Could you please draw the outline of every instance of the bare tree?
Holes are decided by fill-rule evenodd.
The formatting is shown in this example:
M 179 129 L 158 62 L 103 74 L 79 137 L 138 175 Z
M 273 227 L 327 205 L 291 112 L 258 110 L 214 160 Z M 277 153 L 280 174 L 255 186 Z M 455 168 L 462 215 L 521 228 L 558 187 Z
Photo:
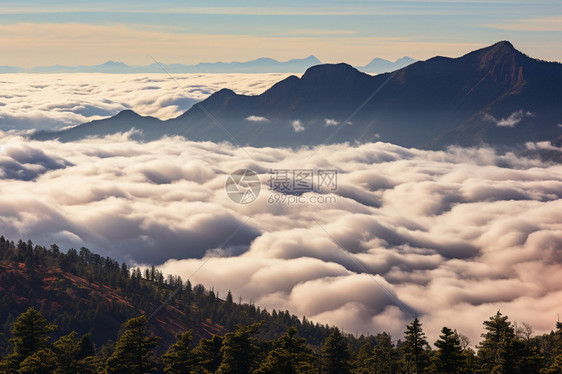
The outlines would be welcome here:
M 521 330 L 521 334 L 526 338 L 527 342 L 529 342 L 531 337 L 534 332 L 534 330 L 532 326 L 529 323 L 523 322 L 521 327 L 519 327 L 519 330 Z
M 460 342 L 460 344 L 463 350 L 467 349 L 470 346 L 471 342 L 468 336 L 465 335 L 459 332 L 457 332 Z

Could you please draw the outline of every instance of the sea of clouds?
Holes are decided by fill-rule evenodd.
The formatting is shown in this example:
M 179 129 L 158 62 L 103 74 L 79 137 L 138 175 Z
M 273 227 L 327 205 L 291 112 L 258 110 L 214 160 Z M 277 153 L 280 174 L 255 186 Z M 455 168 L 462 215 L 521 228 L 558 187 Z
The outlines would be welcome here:
M 0 84 L 2 88 L 0 95 L 0 130 L 55 130 L 111 116 L 125 109 L 132 109 L 142 115 L 153 116 L 164 120 L 176 117 L 186 111 L 195 103 L 204 99 L 221 88 L 228 87 L 240 94 L 259 94 L 290 74 L 174 74 L 173 78 L 166 74 L 78 74 L 0 74 Z
M 198 143 L 175 137 L 140 144 L 125 134 L 73 143 L 30 141 L 11 133 L 0 133 L 0 233 L 11 239 L 30 239 L 45 246 L 56 242 L 64 248 L 85 246 L 96 252 L 139 265 L 157 264 L 165 272 L 217 289 L 222 297 L 230 288 L 235 296 L 263 307 L 284 309 L 319 322 L 337 325 L 352 333 L 390 331 L 396 339 L 401 337 L 406 323 L 418 314 L 432 342 L 443 325 L 457 329 L 478 343 L 483 321 L 500 309 L 513 320 L 532 324 L 537 332 L 551 331 L 562 308 L 562 166 L 495 152 L 488 148 L 433 151 L 409 149 L 382 142 L 362 145 L 333 145 L 306 149 L 240 148 L 228 144 Z M 270 170 L 337 170 L 337 189 L 304 193 L 305 202 L 318 195 L 335 198 L 323 203 L 271 203 Z M 258 173 L 262 190 L 256 201 L 242 206 L 231 201 L 224 188 L 229 173 L 245 167 Z

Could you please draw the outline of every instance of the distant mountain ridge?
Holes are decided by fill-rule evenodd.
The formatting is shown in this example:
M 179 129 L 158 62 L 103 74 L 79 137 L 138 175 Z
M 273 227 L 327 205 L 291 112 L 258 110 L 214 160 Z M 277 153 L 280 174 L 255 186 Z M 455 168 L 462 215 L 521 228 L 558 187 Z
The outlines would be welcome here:
M 29 72 L 36 73 L 118 73 L 122 74 L 135 73 L 162 73 L 166 72 L 173 73 L 276 73 L 301 73 L 311 66 L 322 63 L 314 55 L 303 59 L 294 59 L 282 62 L 269 58 L 260 58 L 255 60 L 244 62 L 227 62 L 199 63 L 195 65 L 154 63 L 146 66 L 131 66 L 121 62 L 109 61 L 99 65 L 87 66 L 64 66 L 60 65 L 40 66 L 32 68 Z
M 14 66 L 0 66 L 0 74 L 5 73 L 19 73 L 24 71 L 24 70 L 18 67 Z
M 363 72 L 374 74 L 386 73 L 394 71 L 405 67 L 417 61 L 415 59 L 405 56 L 393 62 L 380 58 L 375 58 L 366 65 L 364 66 L 358 66 L 355 68 Z
M 105 120 L 95 121 L 55 133 L 37 133 L 35 139 L 58 139 L 67 141 L 128 131 L 134 127 L 142 132 L 145 140 L 156 139 L 164 135 L 180 135 L 195 141 L 229 141 L 239 145 L 295 147 L 340 142 L 368 142 L 381 140 L 404 146 L 441 149 L 449 145 L 476 146 L 485 144 L 505 146 L 515 146 L 531 141 L 554 140 L 562 134 L 562 64 L 535 60 L 516 50 L 510 42 L 503 41 L 456 58 L 437 57 L 414 63 L 396 71 L 373 76 L 361 72 L 346 64 L 325 64 L 309 68 L 301 78 L 291 76 L 277 83 L 260 95 L 254 96 L 239 95 L 228 89 L 218 91 L 177 118 L 164 121 L 127 112 Z
M 34 73 L 98 73 L 121 74 L 150 73 L 162 73 L 166 72 L 173 73 L 302 73 L 311 66 L 323 63 L 313 55 L 300 59 L 293 59 L 286 61 L 280 61 L 270 58 L 259 58 L 254 60 L 242 62 L 204 62 L 193 65 L 175 63 L 175 64 L 154 63 L 144 66 L 128 65 L 122 62 L 110 61 L 97 65 L 83 65 L 73 66 L 61 65 L 37 66 L 27 70 L 13 66 L 0 66 L 0 73 L 19 73 L 23 72 Z M 376 74 L 393 71 L 417 61 L 409 57 L 404 57 L 393 62 L 380 58 L 375 58 L 369 64 L 356 68 L 367 73 Z

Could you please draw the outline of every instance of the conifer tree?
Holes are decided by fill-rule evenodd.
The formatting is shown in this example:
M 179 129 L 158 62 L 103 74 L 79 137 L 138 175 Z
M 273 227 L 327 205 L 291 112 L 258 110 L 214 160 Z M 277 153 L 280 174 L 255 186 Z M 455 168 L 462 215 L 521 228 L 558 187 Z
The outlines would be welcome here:
M 61 337 L 53 345 L 53 352 L 55 353 L 57 370 L 58 373 L 70 374 L 79 372 L 78 355 L 80 348 L 79 342 L 74 331 L 69 334 Z
M 353 360 L 353 374 L 371 374 L 374 370 L 374 363 L 373 350 L 371 345 L 369 342 L 365 342 L 360 348 L 357 354 Z
M 464 364 L 464 358 L 462 354 L 462 348 L 460 343 L 460 339 L 457 333 L 451 329 L 446 327 L 443 327 L 439 336 L 439 340 L 434 343 L 438 349 L 435 355 L 435 365 L 438 373 L 448 374 L 462 372 Z
M 198 364 L 205 370 L 211 373 L 215 373 L 218 369 L 222 361 L 222 355 L 221 350 L 223 342 L 223 337 L 218 335 L 214 335 L 211 339 L 201 339 L 198 346 L 194 350 Z
M 55 372 L 57 365 L 55 353 L 49 348 L 42 348 L 32 354 L 26 358 L 21 362 L 20 367 L 17 373 L 24 374 L 50 374 Z
M 191 347 L 192 337 L 192 330 L 176 336 L 176 342 L 172 345 L 170 347 L 166 353 L 161 357 L 164 365 L 164 372 L 167 374 L 179 374 L 192 372 L 196 365 L 196 357 Z
M 313 364 L 314 358 L 310 349 L 307 347 L 305 339 L 296 336 L 296 329 L 291 327 L 278 339 L 273 343 L 273 349 L 269 352 L 267 357 L 261 365 L 259 369 L 255 371 L 255 374 L 285 374 L 312 373 L 314 369 Z
M 256 323 L 248 326 L 239 326 L 237 330 L 233 333 L 227 333 L 224 337 L 221 352 L 223 357 L 217 373 L 220 374 L 231 374 L 250 373 L 258 367 L 258 356 L 260 349 L 258 342 L 254 335 L 260 327 L 262 323 Z
M 406 362 L 408 367 L 407 372 L 412 372 L 418 374 L 423 373 L 428 364 L 428 356 L 427 352 L 429 348 L 425 334 L 422 329 L 422 325 L 417 317 L 407 326 L 406 325 L 405 340 L 403 346 Z
M 346 374 L 351 372 L 349 345 L 340 332 L 338 328 L 334 328 L 324 342 L 322 349 L 322 372 L 328 374 Z
M 373 350 L 374 356 L 374 368 L 376 373 L 385 374 L 391 374 L 397 372 L 397 353 L 396 351 L 390 335 L 386 333 L 381 334 L 377 335 L 377 343 Z
M 10 341 L 14 346 L 14 353 L 26 357 L 42 348 L 46 347 L 50 338 L 50 334 L 57 328 L 53 325 L 49 325 L 45 317 L 33 307 L 30 307 L 27 311 L 23 313 L 16 319 L 12 333 L 12 337 Z
M 478 356 L 482 363 L 482 368 L 485 372 L 497 374 L 508 374 L 516 372 L 516 363 L 515 334 L 513 327 L 507 316 L 503 316 L 499 310 L 494 316 L 490 317 L 488 321 L 483 322 L 486 332 L 481 335 L 484 339 L 480 344 L 478 351 Z
M 151 372 L 157 369 L 154 356 L 154 349 L 160 338 L 148 334 L 147 327 L 147 319 L 145 315 L 128 320 L 125 324 L 125 330 L 119 339 L 116 344 L 114 353 L 106 360 L 106 373 L 127 373 L 142 374 Z
M 225 300 L 228 305 L 229 305 L 233 304 L 233 299 L 231 291 L 229 290 L 227 294 L 227 296 Z
M 40 350 L 48 348 L 51 333 L 56 329 L 56 325 L 50 325 L 44 316 L 34 308 L 30 307 L 27 311 L 21 314 L 15 321 L 11 339 L 9 340 L 13 345 L 13 354 L 8 358 L 9 366 L 13 368 L 18 366 L 24 360 Z M 41 354 L 46 356 L 46 353 Z

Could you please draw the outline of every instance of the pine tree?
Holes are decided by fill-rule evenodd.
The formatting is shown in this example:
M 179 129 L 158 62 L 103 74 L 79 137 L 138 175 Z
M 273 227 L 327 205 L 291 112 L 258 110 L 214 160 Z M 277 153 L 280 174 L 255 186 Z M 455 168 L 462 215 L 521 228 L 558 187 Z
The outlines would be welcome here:
M 434 343 L 438 349 L 435 356 L 435 365 L 438 373 L 443 373 L 445 374 L 462 372 L 464 364 L 464 358 L 462 354 L 462 350 L 459 337 L 457 333 L 449 328 L 443 327 L 441 331 L 440 339 Z
M 381 334 L 377 335 L 377 345 L 373 348 L 374 358 L 374 362 L 375 372 L 378 374 L 391 374 L 397 372 L 397 353 L 396 351 L 390 335 L 386 333 Z
M 486 332 L 482 334 L 483 340 L 480 344 L 478 351 L 478 356 L 482 363 L 482 371 L 497 374 L 508 374 L 516 372 L 516 354 L 514 345 L 515 341 L 515 335 L 513 327 L 507 316 L 503 316 L 499 311 L 487 321 L 483 322 Z
M 192 330 L 176 336 L 176 342 L 172 345 L 170 347 L 166 353 L 161 357 L 164 365 L 164 372 L 167 374 L 180 374 L 192 371 L 195 367 L 197 362 L 196 357 L 191 347 L 192 337 Z
M 334 328 L 324 342 L 322 350 L 322 372 L 328 374 L 345 374 L 351 372 L 350 355 L 348 343 L 341 334 L 338 328 Z
M 296 329 L 291 327 L 278 339 L 274 342 L 273 349 L 269 352 L 267 357 L 255 374 L 284 374 L 313 373 L 313 363 L 314 358 L 310 349 L 307 347 L 305 339 L 296 337 Z
M 24 374 L 50 374 L 56 371 L 56 356 L 54 352 L 49 348 L 44 348 L 35 352 L 31 355 L 21 362 L 20 367 L 17 373 Z
M 361 346 L 357 355 L 354 359 L 354 365 L 353 374 L 369 374 L 375 372 L 375 363 L 373 355 L 373 350 L 371 345 L 368 341 Z
M 150 372 L 156 369 L 154 354 L 154 349 L 160 338 L 148 334 L 147 327 L 147 319 L 145 315 L 128 320 L 124 325 L 125 330 L 119 339 L 116 344 L 114 353 L 106 360 L 106 373 L 131 373 L 142 374 Z
M 222 361 L 222 355 L 221 350 L 223 342 L 223 337 L 218 335 L 214 335 L 211 339 L 201 339 L 198 346 L 194 350 L 198 364 L 204 369 L 211 373 L 215 373 L 218 369 Z
M 95 346 L 91 339 L 91 335 L 88 333 L 84 335 L 80 338 L 79 345 L 78 359 L 83 359 L 87 357 L 91 357 L 96 355 L 96 351 Z
M 262 323 L 256 323 L 249 326 L 239 326 L 237 330 L 233 333 L 227 333 L 224 338 L 221 351 L 223 357 L 222 362 L 217 372 L 219 374 L 230 374 L 251 373 L 258 365 L 257 359 L 260 350 L 257 339 L 254 336 L 258 329 L 261 327 Z
M 40 350 L 48 347 L 51 334 L 57 327 L 49 324 L 44 316 L 34 308 L 30 307 L 27 311 L 23 313 L 16 319 L 12 333 L 12 337 L 9 341 L 13 344 L 13 354 L 9 359 L 12 365 L 18 365 L 27 358 Z
M 407 331 L 405 331 L 405 339 L 403 347 L 408 368 L 408 372 L 419 374 L 423 373 L 428 364 L 428 358 L 427 351 L 429 348 L 425 334 L 422 329 L 422 325 L 417 317 L 410 324 L 406 326 Z
M 233 303 L 233 299 L 231 291 L 229 290 L 227 294 L 226 300 L 225 300 L 228 305 L 234 304 Z
M 53 351 L 56 357 L 56 364 L 58 373 L 70 374 L 79 372 L 78 357 L 78 353 L 80 349 L 79 341 L 76 336 L 75 331 L 69 334 L 61 337 L 53 344 Z

